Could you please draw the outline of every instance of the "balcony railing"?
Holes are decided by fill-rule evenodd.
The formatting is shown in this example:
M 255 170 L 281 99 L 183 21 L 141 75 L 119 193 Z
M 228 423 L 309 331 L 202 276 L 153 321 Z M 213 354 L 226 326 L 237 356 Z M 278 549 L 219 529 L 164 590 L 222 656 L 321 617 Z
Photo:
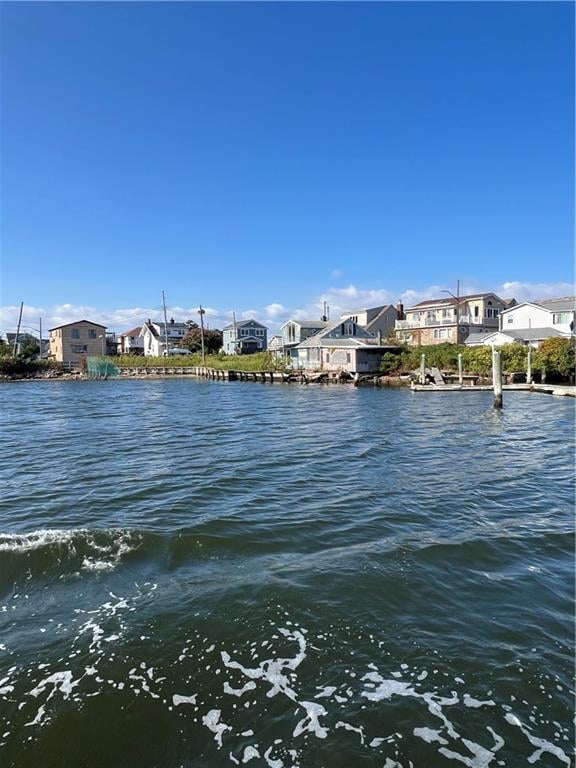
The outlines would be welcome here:
M 395 324 L 395 330 L 402 330 L 414 328 L 437 327 L 441 326 L 456 325 L 456 317 L 441 318 L 443 319 L 431 318 L 427 318 L 404 320 L 397 320 Z M 469 315 L 459 315 L 458 322 L 459 325 L 478 325 L 491 326 L 495 328 L 499 326 L 499 317 L 477 317 Z

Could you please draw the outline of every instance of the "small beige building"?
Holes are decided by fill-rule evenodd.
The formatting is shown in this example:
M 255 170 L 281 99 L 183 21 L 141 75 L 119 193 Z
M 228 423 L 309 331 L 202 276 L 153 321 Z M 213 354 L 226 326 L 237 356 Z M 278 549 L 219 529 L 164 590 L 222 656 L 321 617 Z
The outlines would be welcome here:
M 85 357 L 106 355 L 106 326 L 86 320 L 82 320 L 49 329 L 50 358 L 58 362 L 77 364 Z

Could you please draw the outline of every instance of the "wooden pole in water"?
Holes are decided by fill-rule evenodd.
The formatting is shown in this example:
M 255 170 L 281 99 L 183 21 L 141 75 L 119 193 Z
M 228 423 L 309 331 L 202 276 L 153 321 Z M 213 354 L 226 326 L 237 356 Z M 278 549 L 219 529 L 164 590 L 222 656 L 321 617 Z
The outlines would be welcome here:
M 424 352 L 421 356 L 420 373 L 420 382 L 423 386 L 425 383 L 425 379 L 426 375 L 425 370 L 425 356 Z
M 527 384 L 532 384 L 532 356 L 531 352 L 532 348 L 531 345 L 528 345 L 527 354 L 527 371 L 526 378 Z
M 503 404 L 502 397 L 502 386 L 501 363 L 500 351 L 493 349 L 492 360 L 493 379 L 494 399 L 494 408 L 502 408 Z
M 458 375 L 459 385 L 462 386 L 463 384 L 463 378 L 462 357 L 462 353 L 458 353 Z
M 541 375 L 541 383 L 544 384 L 546 383 L 546 370 L 545 366 L 542 366 Z

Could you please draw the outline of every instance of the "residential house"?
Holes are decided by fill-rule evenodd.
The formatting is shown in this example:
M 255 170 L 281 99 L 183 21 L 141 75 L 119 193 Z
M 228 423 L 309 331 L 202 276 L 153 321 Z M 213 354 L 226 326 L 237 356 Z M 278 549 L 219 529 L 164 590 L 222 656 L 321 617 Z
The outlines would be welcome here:
M 371 308 L 358 310 L 351 310 L 340 315 L 342 320 L 350 319 L 376 335 L 380 334 L 382 338 L 386 338 L 393 334 L 395 329 L 395 323 L 398 317 L 398 312 L 397 308 L 389 304 Z
M 290 320 L 281 327 L 282 341 L 282 357 L 291 358 L 294 351 L 298 345 L 308 338 L 315 335 L 328 326 L 328 322 L 324 320 Z
M 497 331 L 481 337 L 474 337 L 467 339 L 466 344 L 473 345 L 481 343 L 493 346 L 500 346 L 507 343 L 520 343 L 538 347 L 543 340 L 556 337 L 567 338 L 574 334 L 576 309 L 576 297 L 567 297 L 566 298 L 550 299 L 532 302 L 524 302 L 502 311 L 500 318 L 500 326 Z
M 187 323 L 177 322 L 172 317 L 167 324 L 160 322 L 152 321 L 148 319 L 141 328 L 140 333 L 142 340 L 143 352 L 145 356 L 158 357 L 164 356 L 177 347 L 188 331 Z M 168 344 L 168 350 L 166 350 L 166 340 Z
M 456 343 L 463 343 L 472 331 L 476 333 L 491 333 L 499 329 L 499 314 L 517 302 L 513 299 L 504 300 L 493 293 L 482 293 L 457 297 L 449 296 L 445 298 L 425 300 L 408 309 L 396 320 L 395 329 L 398 340 L 412 346 L 439 344 L 447 342 Z
M 283 339 L 281 334 L 274 334 L 268 341 L 268 351 L 276 357 L 282 358 L 284 356 L 283 347 Z
M 225 326 L 223 330 L 223 351 L 227 354 L 248 354 L 267 350 L 267 327 L 257 321 L 252 319 L 248 319 Z
M 117 350 L 118 354 L 131 354 L 144 355 L 144 337 L 140 335 L 143 326 L 139 326 L 119 335 L 117 339 Z
M 349 319 L 339 319 L 297 345 L 291 352 L 292 365 L 296 368 L 311 370 L 344 371 L 355 374 L 377 372 L 384 352 L 398 350 L 397 345 L 385 344 L 359 324 Z
M 27 332 L 22 332 L 18 334 L 18 341 L 16 347 L 16 353 L 20 354 L 26 346 L 30 344 L 37 345 L 40 350 L 40 342 L 39 338 Z M 14 348 L 14 343 L 16 339 L 16 333 L 6 332 L 6 342 L 12 351 Z M 41 347 L 42 357 L 46 357 L 49 352 L 49 343 L 48 339 L 42 339 L 42 343 Z
M 98 356 L 106 354 L 107 346 L 106 326 L 86 320 L 82 320 L 55 327 L 49 330 L 50 357 L 56 361 L 75 365 L 79 364 L 82 359 L 88 356 Z

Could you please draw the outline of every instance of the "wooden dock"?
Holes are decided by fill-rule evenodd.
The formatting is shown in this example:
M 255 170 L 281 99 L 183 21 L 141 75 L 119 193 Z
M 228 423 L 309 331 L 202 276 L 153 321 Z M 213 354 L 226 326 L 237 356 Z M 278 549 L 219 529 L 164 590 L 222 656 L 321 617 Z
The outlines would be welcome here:
M 560 396 L 576 397 L 576 386 L 553 384 L 538 384 L 516 383 L 514 384 L 503 384 L 501 388 L 505 391 L 523 391 L 538 392 Z M 413 384 L 411 386 L 411 390 L 415 392 L 466 392 L 493 391 L 493 385 L 469 385 L 447 384 L 442 385 L 430 384 Z

